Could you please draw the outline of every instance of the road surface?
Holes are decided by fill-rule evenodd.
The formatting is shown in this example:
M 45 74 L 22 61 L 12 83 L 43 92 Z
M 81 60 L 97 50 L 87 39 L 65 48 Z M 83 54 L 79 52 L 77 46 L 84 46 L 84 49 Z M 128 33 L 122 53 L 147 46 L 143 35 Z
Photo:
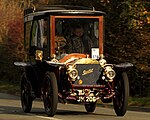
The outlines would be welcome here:
M 112 108 L 104 107 L 97 107 L 94 113 L 90 113 L 88 114 L 85 110 L 83 105 L 79 105 L 63 104 L 58 104 L 58 109 L 56 115 L 53 117 L 47 117 L 47 116 L 44 111 L 43 104 L 43 102 L 39 100 L 34 101 L 33 103 L 33 107 L 31 113 L 23 113 L 20 103 L 20 98 L 16 96 L 0 93 L 0 120 L 150 120 L 150 113 L 149 111 L 145 112 L 140 112 L 140 109 L 137 113 L 137 111 L 127 111 L 126 115 L 123 117 L 117 117 L 113 109 Z

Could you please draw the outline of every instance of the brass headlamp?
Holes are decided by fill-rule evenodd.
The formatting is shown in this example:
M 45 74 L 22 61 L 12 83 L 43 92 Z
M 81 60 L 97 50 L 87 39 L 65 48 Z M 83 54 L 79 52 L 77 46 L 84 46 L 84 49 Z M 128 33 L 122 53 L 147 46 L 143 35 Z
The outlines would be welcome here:
M 112 68 L 112 66 L 106 66 L 104 70 L 104 72 L 107 78 L 111 80 L 115 77 L 116 73 L 115 72 Z
M 78 72 L 75 65 L 69 64 L 67 67 L 69 68 L 67 69 L 69 77 L 74 80 L 78 77 Z

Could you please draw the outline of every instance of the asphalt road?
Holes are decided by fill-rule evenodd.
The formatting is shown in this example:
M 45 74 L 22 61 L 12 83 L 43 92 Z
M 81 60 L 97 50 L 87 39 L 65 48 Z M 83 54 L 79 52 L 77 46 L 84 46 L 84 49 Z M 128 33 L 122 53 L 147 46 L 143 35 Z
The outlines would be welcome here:
M 33 108 L 31 112 L 32 113 L 23 113 L 20 103 L 20 99 L 19 97 L 0 93 L 0 120 L 150 120 L 150 113 L 147 109 L 147 112 L 139 112 L 142 110 L 140 109 L 137 111 L 127 111 L 126 115 L 123 117 L 117 117 L 113 109 L 108 107 L 97 107 L 94 113 L 89 113 L 89 114 L 85 111 L 84 106 L 80 105 L 62 104 L 58 104 L 58 109 L 56 115 L 53 117 L 47 117 L 47 116 L 44 111 L 43 104 L 43 102 L 39 100 L 34 101 L 33 104 Z

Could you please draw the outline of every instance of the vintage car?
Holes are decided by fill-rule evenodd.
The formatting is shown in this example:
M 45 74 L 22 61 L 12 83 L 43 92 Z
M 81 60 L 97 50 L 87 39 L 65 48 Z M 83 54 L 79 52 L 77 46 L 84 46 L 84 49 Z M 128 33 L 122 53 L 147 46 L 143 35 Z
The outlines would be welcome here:
M 94 112 L 96 105 L 97 101 L 100 100 L 104 103 L 108 103 L 113 102 L 114 109 L 117 116 L 124 116 L 126 112 L 128 103 L 129 89 L 129 84 L 127 75 L 126 70 L 134 65 L 129 63 L 115 64 L 111 64 L 107 63 L 104 57 L 103 49 L 104 33 L 104 21 L 105 13 L 101 11 L 97 11 L 92 8 L 83 7 L 79 6 L 72 6 L 62 5 L 56 6 L 40 6 L 32 8 L 26 9 L 24 12 L 24 41 L 25 59 L 20 62 L 14 62 L 15 65 L 22 67 L 24 71 L 22 75 L 21 84 L 21 99 L 22 107 L 24 112 L 30 112 L 32 107 L 32 103 L 35 98 L 42 98 L 44 105 L 45 111 L 48 116 L 54 116 L 56 112 L 58 103 L 62 103 L 83 104 L 87 112 Z M 76 27 L 79 31 L 82 25 L 82 30 L 77 32 L 82 32 L 81 36 L 73 39 Z

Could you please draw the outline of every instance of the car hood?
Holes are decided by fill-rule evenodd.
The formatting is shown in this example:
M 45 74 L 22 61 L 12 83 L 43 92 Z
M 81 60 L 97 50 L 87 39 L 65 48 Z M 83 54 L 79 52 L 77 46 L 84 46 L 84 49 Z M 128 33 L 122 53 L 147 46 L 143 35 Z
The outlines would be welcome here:
M 69 64 L 99 64 L 99 61 L 96 60 L 91 58 L 88 58 L 89 55 L 76 53 L 72 53 L 74 54 L 69 54 L 65 56 L 61 59 L 59 61 L 60 63 Z

